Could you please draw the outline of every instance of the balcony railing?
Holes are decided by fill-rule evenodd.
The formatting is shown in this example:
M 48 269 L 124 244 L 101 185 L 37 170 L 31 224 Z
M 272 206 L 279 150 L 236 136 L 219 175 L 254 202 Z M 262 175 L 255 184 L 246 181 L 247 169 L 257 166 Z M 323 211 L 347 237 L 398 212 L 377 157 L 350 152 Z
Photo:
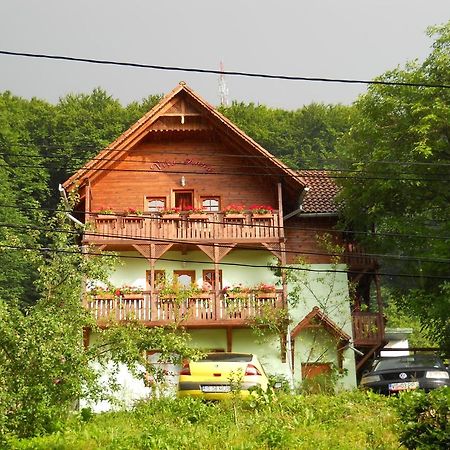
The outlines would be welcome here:
M 359 244 L 353 243 L 346 243 L 344 253 L 342 257 L 342 261 L 350 267 L 368 267 L 376 265 L 377 261 L 374 257 L 366 255 L 364 250 Z
M 372 346 L 381 344 L 384 340 L 384 319 L 381 313 L 363 312 L 353 312 L 352 315 L 354 344 L 358 346 Z
M 267 310 L 283 308 L 282 291 L 271 293 L 245 294 L 239 296 L 221 295 L 217 296 L 213 293 L 201 294 L 181 300 L 168 296 L 161 296 L 156 293 L 145 292 L 141 294 L 135 294 L 123 295 L 116 297 L 112 295 L 103 295 L 94 297 L 86 303 L 87 308 L 91 311 L 98 323 L 105 322 L 110 320 L 121 321 L 137 320 L 147 325 L 154 326 L 172 323 L 179 323 L 185 326 L 226 324 L 231 325 L 243 325 L 256 318 L 263 317 Z
M 210 213 L 198 215 L 138 216 L 126 216 L 91 214 L 89 221 L 92 225 L 91 230 L 85 233 L 85 241 L 95 243 L 104 243 L 108 241 L 127 241 L 134 239 L 144 240 L 171 239 L 192 242 L 212 241 L 233 242 L 257 241 L 261 242 L 280 241 L 279 215 L 276 211 L 272 214 L 260 215 L 249 214 L 227 215 L 220 213 Z

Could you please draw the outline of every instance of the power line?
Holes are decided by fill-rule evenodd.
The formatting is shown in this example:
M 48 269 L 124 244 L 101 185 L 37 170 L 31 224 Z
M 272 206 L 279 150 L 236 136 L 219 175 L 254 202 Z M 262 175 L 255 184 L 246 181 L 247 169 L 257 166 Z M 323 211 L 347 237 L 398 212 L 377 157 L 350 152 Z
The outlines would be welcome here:
M 415 257 L 406 255 L 378 254 L 365 253 L 356 255 L 343 251 L 343 253 L 329 252 L 300 251 L 292 250 L 283 250 L 283 253 L 298 255 L 312 255 L 317 256 L 340 257 L 351 259 L 360 259 L 363 257 L 378 259 L 394 259 L 402 261 L 441 263 L 447 264 L 450 263 L 450 259 L 423 257 Z M 182 244 L 184 245 L 193 243 L 185 240 L 151 237 L 146 237 L 117 234 L 99 233 L 87 231 L 83 231 L 83 236 L 114 238 L 126 241 L 141 241 L 146 243 L 151 242 L 163 243 Z M 76 235 L 80 235 L 82 231 L 77 231 L 58 229 L 52 229 L 30 225 L 20 225 L 5 223 L 0 223 L 0 227 L 16 229 L 25 229 L 41 231 L 45 231 Z M 213 243 L 203 242 L 201 246 L 237 249 L 234 245 L 229 244 Z M 253 247 L 249 245 L 245 245 L 245 247 L 238 247 L 244 250 L 253 250 L 258 251 L 262 250 L 279 252 L 279 248 L 259 247 Z
M 275 79 L 295 81 L 323 82 L 328 83 L 360 84 L 373 85 L 399 86 L 418 87 L 441 88 L 446 89 L 450 88 L 450 85 L 437 83 L 437 84 L 420 83 L 393 81 L 371 80 L 345 79 L 335 78 L 313 77 L 268 74 L 234 71 L 224 71 L 209 69 L 193 68 L 174 66 L 167 66 L 148 64 L 95 59 L 89 58 L 71 57 L 67 56 L 8 51 L 4 50 L 0 50 L 0 54 L 14 56 L 43 59 L 57 60 L 88 63 L 93 64 L 108 65 L 168 71 L 174 71 L 196 73 L 220 75 L 238 76 L 256 78 Z
M 12 245 L 0 244 L 0 248 L 3 248 L 15 250 L 32 251 L 47 253 L 78 254 L 89 256 L 106 257 L 118 257 L 126 259 L 133 259 L 162 261 L 184 263 L 211 265 L 212 261 L 202 261 L 182 259 L 161 258 L 148 258 L 143 256 L 127 255 L 118 255 L 114 253 L 96 252 L 87 252 L 66 250 L 43 247 L 14 246 Z M 225 266 L 229 266 L 255 268 L 266 268 L 280 270 L 282 269 L 298 271 L 303 271 L 319 273 L 336 273 L 357 274 L 361 272 L 354 270 L 326 269 L 316 269 L 294 266 L 287 266 L 252 264 L 225 262 L 221 262 L 220 265 Z M 424 278 L 435 279 L 441 279 L 445 280 L 450 279 L 450 276 L 426 275 L 401 274 L 391 273 L 386 273 L 374 271 L 367 271 L 366 274 L 371 275 L 375 275 L 397 277 L 415 278 L 420 279 Z
M 184 161 L 166 161 L 158 160 L 150 161 L 146 159 L 121 159 L 98 157 L 90 158 L 88 162 L 96 161 L 117 162 L 128 164 L 137 163 L 151 165 L 157 165 L 170 164 L 170 166 L 179 165 L 185 165 Z M 306 177 L 313 176 L 302 173 L 306 171 L 326 172 L 328 177 L 334 178 L 335 177 L 329 174 L 335 172 L 342 173 L 369 174 L 373 173 L 377 173 L 376 171 L 364 170 L 347 169 L 329 168 L 325 169 L 321 168 L 311 168 L 307 167 L 301 169 L 302 174 L 297 175 L 301 177 Z M 48 160 L 49 159 L 61 160 L 62 156 L 52 155 L 45 156 L 22 153 L 12 153 L 0 152 L 0 155 L 5 156 L 19 156 L 34 159 Z M 81 169 L 85 166 L 78 167 L 64 166 L 52 166 L 44 164 L 35 166 L 39 168 L 48 168 Z M 233 170 L 235 166 L 224 164 L 208 164 L 208 167 L 221 168 L 229 168 Z M 395 172 L 395 175 L 414 175 L 417 173 L 411 171 L 407 172 L 401 171 L 403 172 Z M 245 168 L 256 168 L 261 169 L 262 165 L 252 165 L 246 164 Z M 433 177 L 443 176 L 447 176 L 448 172 L 444 173 L 433 173 Z M 121 169 L 102 169 L 105 170 L 123 170 Z M 184 154 L 174 153 L 181 156 Z M 8 163 L 8 167 L 11 164 L 16 164 L 14 163 Z M 234 155 L 235 157 L 239 157 L 241 155 Z M 88 169 L 92 171 L 97 169 Z M 442 164 L 443 166 L 448 164 Z
M 318 228 L 291 226 L 286 225 L 282 227 L 278 225 L 270 225 L 258 224 L 257 227 L 264 228 L 307 231 L 337 233 L 360 235 L 375 237 L 392 237 L 420 239 L 441 240 L 450 240 L 450 236 L 442 236 L 422 234 L 410 234 L 390 232 L 370 232 L 341 229 L 323 228 Z M 57 211 L 63 212 L 80 214 L 84 216 L 88 215 L 95 216 L 98 212 L 87 213 L 84 211 L 59 209 L 40 207 L 42 206 L 37 207 L 0 204 L 0 208 L 4 208 L 17 209 L 23 211 L 31 211 L 35 210 L 53 213 Z M 144 219 L 155 220 L 160 220 L 160 218 L 151 213 L 139 215 Z M 111 214 L 112 216 L 123 217 L 127 217 L 129 214 L 119 212 Z M 210 220 L 208 223 L 213 224 L 225 225 L 227 222 Z M 180 221 L 187 221 L 187 219 L 180 219 Z
M 299 174 L 297 175 L 262 172 L 250 172 L 222 171 L 220 172 L 216 171 L 212 172 L 173 170 L 151 169 L 132 169 L 100 168 L 96 168 L 72 166 L 64 166 L 65 169 L 90 171 L 97 172 L 114 172 L 149 173 L 181 174 L 196 175 L 201 175 L 205 176 L 209 175 L 246 176 L 250 177 L 265 176 L 280 178 L 298 179 L 311 178 L 324 178 L 323 174 Z M 403 178 L 380 176 L 366 176 L 362 177 L 339 175 L 327 175 L 327 178 L 337 179 L 368 180 L 377 180 L 412 181 L 446 182 L 450 182 L 450 179 L 436 178 L 417 178 L 407 177 Z M 43 165 L 34 165 L 10 163 L 11 164 L 0 164 L 0 167 L 11 168 L 47 169 L 50 167 Z M 60 167 L 52 167 L 58 169 Z
M 324 158 L 323 161 L 332 162 L 341 162 L 347 164 L 379 164 L 433 166 L 450 166 L 450 163 L 440 162 L 407 161 L 389 160 L 352 160 L 340 158 Z M 49 145 L 35 144 L 39 149 L 76 150 L 81 150 L 91 149 L 99 153 L 106 150 L 111 153 L 121 153 L 125 151 L 122 149 L 111 149 L 107 147 L 92 147 L 80 145 L 76 147 L 59 145 Z M 266 155 L 255 155 L 231 153 L 220 153 L 220 157 L 231 157 L 248 159 L 280 160 L 284 156 Z M 57 155 L 39 155 L 16 153 L 0 153 L 1 154 L 15 156 L 27 156 L 31 158 L 56 159 L 62 157 Z M 171 154 L 180 156 L 185 155 L 190 157 L 192 156 L 189 152 L 164 150 L 164 155 Z M 11 146 L 29 149 L 31 144 L 24 145 L 20 144 L 12 144 L 5 146 L 0 144 L 0 148 L 5 148 L 10 149 Z M 217 156 L 217 153 L 210 151 L 202 151 L 202 155 L 210 155 Z M 308 169 L 304 168 L 303 170 L 341 170 L 339 169 Z M 102 160 L 102 158 L 94 158 L 89 160 Z M 117 160 L 111 158 L 111 161 L 121 161 Z

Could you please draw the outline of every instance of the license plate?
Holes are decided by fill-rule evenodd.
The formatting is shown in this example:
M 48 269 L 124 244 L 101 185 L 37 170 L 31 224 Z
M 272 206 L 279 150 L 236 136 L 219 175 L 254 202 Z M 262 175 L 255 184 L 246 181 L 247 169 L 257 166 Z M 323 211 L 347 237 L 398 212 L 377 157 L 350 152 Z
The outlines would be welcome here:
M 230 392 L 230 386 L 228 385 L 203 385 L 205 386 L 201 386 L 201 388 L 202 392 L 207 393 L 225 393 Z
M 407 390 L 411 390 L 419 388 L 419 382 L 415 381 L 413 382 L 405 382 L 393 383 L 389 384 L 389 390 L 393 392 Z

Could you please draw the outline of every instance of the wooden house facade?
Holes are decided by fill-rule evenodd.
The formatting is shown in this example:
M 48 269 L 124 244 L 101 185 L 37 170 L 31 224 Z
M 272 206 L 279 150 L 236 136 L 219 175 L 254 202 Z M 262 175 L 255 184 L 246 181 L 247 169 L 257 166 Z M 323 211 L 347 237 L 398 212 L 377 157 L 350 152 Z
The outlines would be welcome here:
M 194 344 L 210 350 L 225 351 L 259 351 L 262 347 L 251 336 L 251 326 L 268 310 L 288 310 L 293 321 L 285 336 L 277 336 L 274 342 L 283 344 L 275 351 L 272 344 L 262 352 L 271 354 L 269 365 L 273 372 L 295 373 L 298 381 L 319 364 L 354 367 L 355 361 L 352 346 L 359 348 L 366 355 L 379 347 L 384 339 L 381 312 L 364 312 L 360 306 L 371 298 L 368 291 L 373 280 L 374 262 L 332 230 L 338 218 L 333 200 L 336 190 L 334 183 L 322 172 L 294 172 L 246 135 L 187 86 L 182 82 L 163 100 L 63 184 L 66 190 L 78 189 L 84 221 L 90 224 L 83 234 L 83 244 L 119 253 L 124 265 L 110 278 L 115 291 L 100 290 L 85 303 L 101 325 L 110 320 L 138 320 L 149 327 L 166 325 L 176 320 L 192 333 Z M 288 299 L 293 287 L 286 276 L 279 277 L 268 265 L 286 267 L 296 264 L 310 279 L 300 280 L 312 294 L 290 306 Z M 332 349 L 328 361 L 306 361 L 310 333 L 320 328 L 322 343 Z M 347 249 L 336 264 L 316 237 L 326 232 L 333 234 Z M 336 295 L 335 287 L 318 287 L 317 273 L 322 278 L 339 279 L 341 293 Z M 177 288 L 190 293 L 180 302 L 174 300 Z M 333 303 L 338 296 L 343 307 L 326 308 Z M 355 372 L 352 368 L 347 386 L 354 384 Z M 356 288 L 351 295 L 348 272 Z M 303 258 L 302 268 L 298 265 L 297 257 Z M 172 293 L 168 287 L 177 285 Z

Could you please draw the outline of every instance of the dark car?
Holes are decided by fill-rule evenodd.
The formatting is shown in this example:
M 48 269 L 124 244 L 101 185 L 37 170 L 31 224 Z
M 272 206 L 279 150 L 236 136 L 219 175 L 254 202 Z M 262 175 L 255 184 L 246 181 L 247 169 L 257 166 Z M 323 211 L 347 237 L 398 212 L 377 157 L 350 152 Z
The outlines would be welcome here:
M 360 384 L 362 388 L 370 389 L 382 394 L 389 395 L 400 391 L 418 389 L 423 389 L 427 391 L 445 386 L 450 386 L 450 372 L 439 358 L 434 356 L 418 354 L 406 356 L 381 358 L 374 361 L 369 372 L 364 374 Z

